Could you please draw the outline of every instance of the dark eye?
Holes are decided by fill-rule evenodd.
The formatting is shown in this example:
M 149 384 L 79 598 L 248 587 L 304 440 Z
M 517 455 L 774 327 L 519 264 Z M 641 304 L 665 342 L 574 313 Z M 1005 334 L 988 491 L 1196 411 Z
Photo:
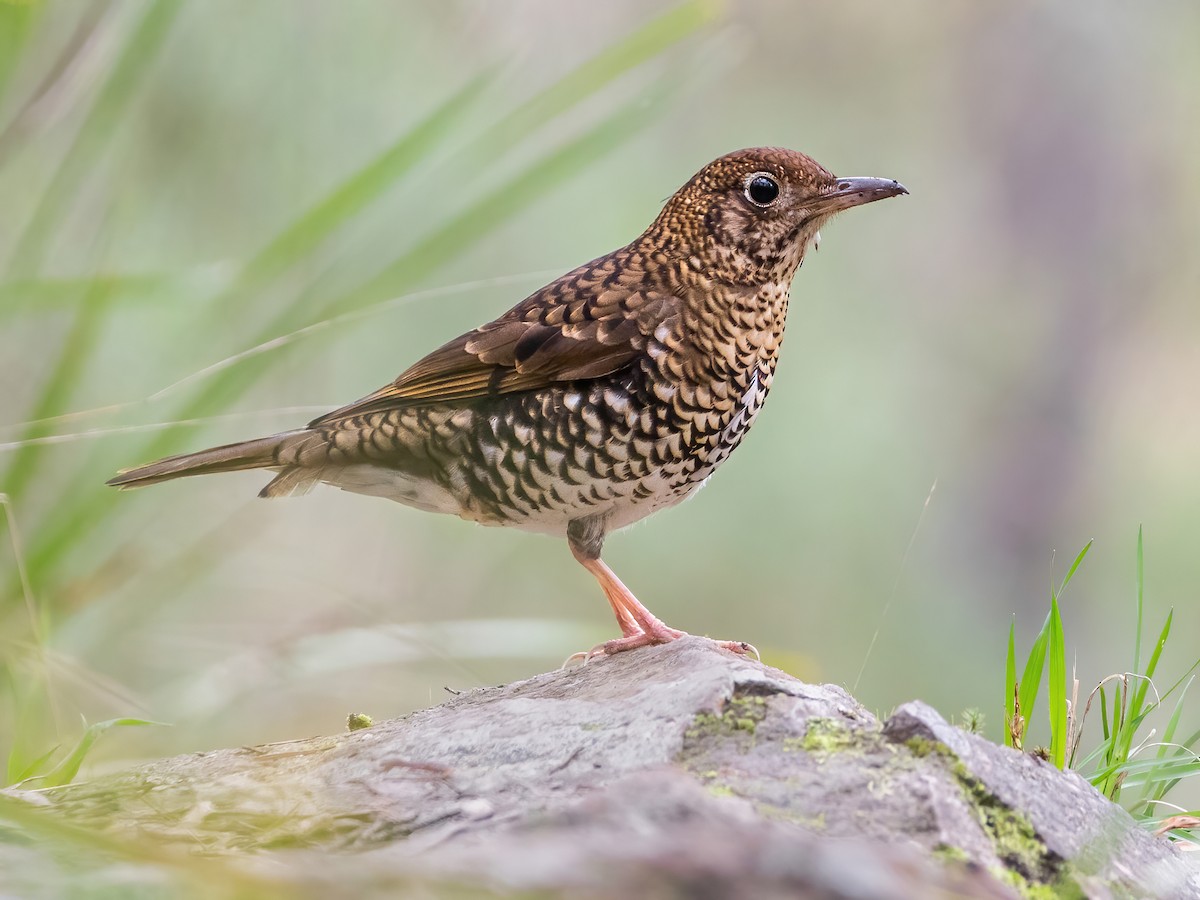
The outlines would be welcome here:
M 774 178 L 766 174 L 759 173 L 751 176 L 746 184 L 745 195 L 751 202 L 759 206 L 768 206 L 776 200 L 779 194 L 779 186 Z

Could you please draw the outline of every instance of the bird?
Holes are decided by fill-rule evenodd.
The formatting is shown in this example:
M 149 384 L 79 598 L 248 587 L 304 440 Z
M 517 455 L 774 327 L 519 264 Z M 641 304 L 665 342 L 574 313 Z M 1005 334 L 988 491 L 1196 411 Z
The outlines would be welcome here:
M 585 660 L 676 640 L 687 633 L 668 626 L 645 607 L 600 556 L 607 535 L 693 496 L 738 446 L 757 417 L 772 385 L 785 328 L 791 283 L 826 221 L 840 211 L 909 192 L 897 180 L 836 176 L 803 152 L 762 146 L 728 153 L 707 164 L 666 201 L 653 223 L 630 244 L 575 268 L 536 291 L 491 322 L 460 335 L 418 361 L 387 385 L 296 430 L 176 456 L 121 471 L 106 483 L 125 490 L 193 475 L 260 469 L 277 473 L 259 494 L 268 499 L 303 494 L 320 483 L 491 526 L 505 526 L 565 538 L 573 557 L 595 578 L 611 607 L 622 635 L 579 655 Z M 716 641 L 724 650 L 757 655 L 753 645 L 740 641 Z

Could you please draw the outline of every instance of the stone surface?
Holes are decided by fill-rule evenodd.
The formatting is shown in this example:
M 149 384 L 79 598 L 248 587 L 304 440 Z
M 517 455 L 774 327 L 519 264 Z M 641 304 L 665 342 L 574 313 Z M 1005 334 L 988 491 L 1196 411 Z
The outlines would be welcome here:
M 291 896 L 384 895 L 403 889 L 433 896 L 482 890 L 594 897 L 652 896 L 865 898 L 1054 896 L 1200 898 L 1200 874 L 1169 843 L 1146 832 L 1076 775 L 953 728 L 925 703 L 907 703 L 882 724 L 839 687 L 811 685 L 691 638 L 502 686 L 465 693 L 440 706 L 344 735 L 166 759 L 128 772 L 36 795 L 42 802 L 26 814 L 104 835 L 110 859 L 123 846 L 152 846 L 170 862 L 178 849 L 212 855 L 264 890 Z

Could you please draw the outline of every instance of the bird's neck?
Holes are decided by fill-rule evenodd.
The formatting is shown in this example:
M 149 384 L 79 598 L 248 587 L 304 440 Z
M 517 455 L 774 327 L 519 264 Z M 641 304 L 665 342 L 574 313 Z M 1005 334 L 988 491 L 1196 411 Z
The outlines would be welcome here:
M 748 224 L 744 218 L 711 215 L 704 217 L 680 203 L 667 204 L 655 222 L 630 246 L 648 258 L 661 259 L 682 267 L 697 278 L 726 285 L 747 288 L 770 283 L 790 284 L 806 253 L 827 217 L 809 217 L 791 227 L 752 222 Z

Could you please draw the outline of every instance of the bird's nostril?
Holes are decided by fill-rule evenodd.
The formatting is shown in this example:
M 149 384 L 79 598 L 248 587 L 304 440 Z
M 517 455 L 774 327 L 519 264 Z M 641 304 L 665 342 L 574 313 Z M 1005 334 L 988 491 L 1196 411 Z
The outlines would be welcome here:
M 848 190 L 851 186 L 850 182 L 846 181 L 838 183 L 838 190 Z

